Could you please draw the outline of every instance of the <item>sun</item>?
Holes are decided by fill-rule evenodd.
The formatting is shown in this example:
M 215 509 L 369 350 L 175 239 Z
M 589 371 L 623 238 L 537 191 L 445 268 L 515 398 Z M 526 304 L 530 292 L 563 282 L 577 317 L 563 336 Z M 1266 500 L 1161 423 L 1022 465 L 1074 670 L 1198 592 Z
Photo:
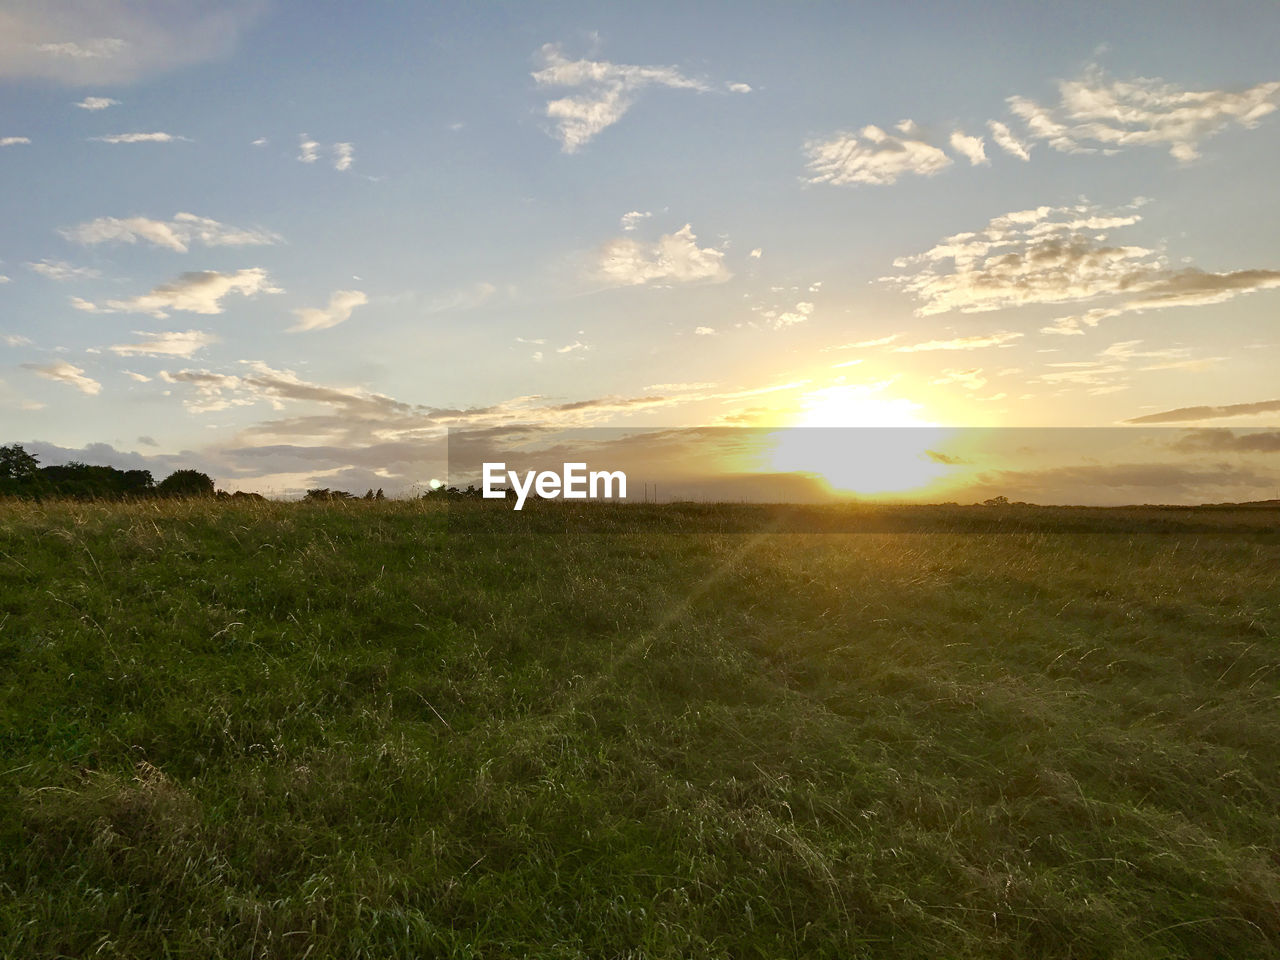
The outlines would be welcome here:
M 951 467 L 933 455 L 950 430 L 919 416 L 919 404 L 904 398 L 884 395 L 885 384 L 859 385 L 839 384 L 810 392 L 800 398 L 798 414 L 792 426 L 774 432 L 769 464 L 778 471 L 807 473 L 820 477 L 831 490 L 871 496 L 918 492 L 951 473 Z

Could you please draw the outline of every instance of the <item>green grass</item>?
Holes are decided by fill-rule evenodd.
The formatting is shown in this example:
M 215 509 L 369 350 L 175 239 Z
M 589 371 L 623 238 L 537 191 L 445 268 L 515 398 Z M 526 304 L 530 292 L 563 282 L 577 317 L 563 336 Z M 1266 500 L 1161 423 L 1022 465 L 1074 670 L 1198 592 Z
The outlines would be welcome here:
M 1275 512 L 1043 511 L 1020 533 L 984 532 L 962 508 L 916 533 L 717 533 L 698 518 L 732 516 L 728 527 L 772 529 L 794 515 L 753 508 L 596 508 L 554 536 L 537 525 L 565 514 L 403 503 L 337 505 L 160 503 L 38 506 L 0 503 L 0 957 L 950 958 L 1051 957 L 1273 957 L 1280 954 L 1280 551 Z M 858 510 L 805 513 L 843 530 Z

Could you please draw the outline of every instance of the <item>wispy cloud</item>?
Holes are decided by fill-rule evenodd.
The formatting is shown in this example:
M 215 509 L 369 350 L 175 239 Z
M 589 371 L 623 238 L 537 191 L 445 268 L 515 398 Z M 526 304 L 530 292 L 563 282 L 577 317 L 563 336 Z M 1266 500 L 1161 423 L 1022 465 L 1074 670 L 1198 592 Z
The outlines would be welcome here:
M 486 281 L 481 281 L 457 289 L 435 298 L 427 304 L 426 312 L 431 314 L 475 309 L 492 300 L 498 293 L 498 286 Z
M 983 137 L 965 135 L 962 131 L 956 130 L 951 134 L 949 142 L 954 151 L 967 158 L 972 166 L 981 165 L 988 165 L 989 161 L 986 156 Z
M 943 340 L 932 340 L 914 344 L 895 347 L 892 352 L 903 353 L 934 351 L 963 351 L 1012 345 L 1013 341 L 1023 337 L 1023 333 L 1002 331 L 987 335 L 976 335 Z
M 1142 246 L 1107 243 L 1107 231 L 1134 225 L 1141 220 L 1137 203 L 1109 212 L 1086 204 L 1064 207 L 1042 207 L 1014 212 L 992 219 L 983 230 L 953 235 L 923 254 L 895 261 L 896 267 L 919 266 L 918 272 L 885 278 L 918 298 L 918 315 L 983 312 L 1031 304 L 1075 303 L 1104 298 L 1120 299 L 1117 303 L 1058 320 L 1044 332 L 1076 333 L 1107 318 L 1128 311 L 1221 302 L 1242 294 L 1280 286 L 1280 271 L 1255 269 L 1213 273 L 1190 267 L 1173 270 L 1162 253 Z
M 679 230 L 663 236 L 655 243 L 645 243 L 629 237 L 615 238 L 600 251 L 597 267 L 599 276 L 612 285 L 639 285 L 653 283 L 685 283 L 699 281 L 726 281 L 731 275 L 724 263 L 724 252 L 710 247 L 699 248 L 690 223 Z
M 37 44 L 35 49 L 40 53 L 56 57 L 65 57 L 74 60 L 89 60 L 114 58 L 123 53 L 127 45 L 123 39 L 111 37 L 91 38 L 80 42 L 70 41 Z
M 172 282 L 160 285 L 148 293 L 124 300 L 110 300 L 101 305 L 74 297 L 73 306 L 77 309 L 93 313 L 143 313 L 158 319 L 166 319 L 169 311 L 174 310 L 210 315 L 223 313 L 221 300 L 233 292 L 249 297 L 262 293 L 274 294 L 284 292 L 272 285 L 266 271 L 261 268 L 250 268 L 231 273 L 205 271 L 185 273 Z
M 4 147 L 18 145 L 29 145 L 31 142 L 30 138 L 23 136 L 8 136 L 0 138 L 0 147 Z
M 1154 424 L 1188 422 L 1249 416 L 1271 413 L 1280 413 L 1280 399 L 1213 406 L 1207 405 L 1184 407 L 1141 416 L 1124 421 L 1131 424 Z
M 815 303 L 807 301 L 799 301 L 789 308 L 767 309 L 760 308 L 756 310 L 764 325 L 776 330 L 780 330 L 803 322 L 808 319 L 815 309 Z
M 114 345 L 109 348 L 114 353 L 120 356 L 144 356 L 189 358 L 204 347 L 218 342 L 218 338 L 213 334 L 197 330 L 155 332 L 133 331 L 136 336 L 149 338 L 140 342 Z M 138 375 L 130 374 L 137 380 Z
M 836 350 L 859 349 L 871 348 L 890 344 L 900 338 L 902 334 L 893 334 L 882 337 L 873 339 L 849 342 L 825 348 L 823 350 Z
M 299 321 L 286 330 L 291 333 L 318 330 L 330 328 L 348 320 L 355 308 L 368 303 L 366 294 L 357 290 L 338 290 L 331 294 L 328 304 L 325 308 L 300 308 L 292 311 Z
M 317 161 L 319 154 L 320 143 L 309 138 L 307 134 L 304 133 L 299 135 L 299 153 L 297 158 L 300 162 L 307 163 L 313 163 Z
M 229 0 L 225 3 L 143 3 L 132 0 L 95 0 L 72 3 L 34 0 L 4 3 L 0 17 L 0 77 L 51 80 L 69 85 L 120 84 L 189 64 L 207 61 L 230 53 L 243 29 L 257 16 L 263 6 L 253 0 Z
M 259 228 L 245 229 L 223 224 L 215 220 L 180 211 L 169 221 L 141 217 L 121 218 L 103 217 L 59 231 L 64 238 L 85 245 L 113 242 L 136 243 L 141 240 L 157 246 L 184 253 L 195 243 L 210 247 L 229 246 L 270 245 L 280 242 L 281 238 L 276 234 Z
M 181 142 L 191 142 L 189 138 L 164 132 L 134 132 L 93 137 L 88 140 L 113 144 L 160 143 Z
M 100 111 L 115 105 L 119 105 L 120 101 L 112 98 L 105 97 L 89 96 L 74 104 L 78 108 L 90 111 Z
M 332 156 L 334 169 L 341 172 L 349 171 L 354 163 L 354 144 L 350 142 L 337 142 L 328 146 L 328 151 Z M 320 156 L 320 151 L 327 148 L 323 144 L 311 138 L 305 132 L 299 135 L 299 152 L 296 159 L 302 163 L 311 164 L 317 162 Z M 254 141 L 256 146 L 260 141 Z
M 1030 157 L 1028 146 L 1011 132 L 1007 125 L 998 121 L 992 120 L 987 123 L 994 142 L 1007 153 L 1024 161 L 1029 161 Z
M 625 231 L 634 231 L 639 221 L 652 217 L 651 212 L 633 211 L 624 214 L 621 218 L 620 223 L 621 228 Z
M 942 149 L 926 141 L 917 125 L 908 119 L 896 125 L 901 136 L 892 135 L 876 125 L 865 126 L 858 132 L 842 132 L 829 139 L 809 141 L 804 147 L 808 158 L 809 182 L 839 185 L 858 184 L 885 185 L 892 184 L 905 174 L 931 176 L 950 166 L 953 162 Z
M 31 270 L 49 279 L 60 282 L 87 279 L 96 279 L 101 277 L 101 272 L 95 269 L 86 267 L 76 267 L 63 261 L 55 261 L 46 259 L 36 262 L 27 262 L 26 266 Z
M 963 369 L 948 369 L 943 370 L 941 376 L 931 381 L 933 385 L 957 385 L 971 391 L 979 390 L 987 384 L 987 379 L 983 377 L 981 368 Z
M 22 365 L 27 369 L 48 380 L 65 383 L 74 387 L 86 395 L 98 395 L 101 390 L 101 383 L 85 375 L 84 369 L 62 360 L 45 365 L 31 364 Z
M 1072 153 L 1108 152 L 1131 146 L 1165 146 L 1173 157 L 1185 163 L 1198 157 L 1200 144 L 1233 123 L 1245 128 L 1256 127 L 1260 119 L 1275 110 L 1280 92 L 1280 81 L 1264 82 L 1243 90 L 1185 90 L 1159 79 L 1138 78 L 1130 81 L 1115 80 L 1093 65 L 1079 79 L 1059 82 L 1059 103 L 1045 107 L 1026 97 L 1015 96 L 1008 99 L 1010 111 L 1020 118 L 1032 138 L 1045 141 L 1056 150 Z
M 574 90 L 573 95 L 547 101 L 545 115 L 554 122 L 564 153 L 575 153 L 601 132 L 619 121 L 634 104 L 642 89 L 657 87 L 705 92 L 715 89 L 708 81 L 686 76 L 677 67 L 625 65 L 602 61 L 566 59 L 557 43 L 543 45 L 540 52 L 542 67 L 531 74 L 537 87 L 560 87 Z M 726 86 L 731 92 L 750 93 L 749 85 L 737 83 Z
M 1280 430 L 1251 430 L 1238 433 L 1229 428 L 1201 428 L 1192 430 L 1173 445 L 1174 449 L 1187 452 L 1280 453 Z

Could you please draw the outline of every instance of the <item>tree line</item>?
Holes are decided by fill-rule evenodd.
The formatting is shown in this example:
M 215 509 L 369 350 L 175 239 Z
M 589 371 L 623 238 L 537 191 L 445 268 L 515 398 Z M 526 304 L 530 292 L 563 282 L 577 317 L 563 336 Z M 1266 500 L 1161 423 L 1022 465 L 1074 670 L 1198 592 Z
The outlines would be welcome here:
M 92 500 L 119 500 L 152 497 L 212 497 L 216 495 L 214 482 L 208 475 L 194 469 L 182 469 L 175 471 L 157 483 L 150 471 L 145 469 L 125 470 L 73 461 L 65 464 L 41 466 L 37 457 L 16 443 L 0 447 L 0 496 L 14 496 L 28 499 L 61 498 Z

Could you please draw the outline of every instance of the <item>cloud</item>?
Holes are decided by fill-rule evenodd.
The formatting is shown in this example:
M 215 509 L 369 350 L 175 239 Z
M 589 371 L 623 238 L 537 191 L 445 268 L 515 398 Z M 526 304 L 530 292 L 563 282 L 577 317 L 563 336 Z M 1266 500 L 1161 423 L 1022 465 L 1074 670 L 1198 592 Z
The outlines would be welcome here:
M 589 346 L 579 341 L 576 341 L 570 344 L 556 348 L 556 352 L 560 354 L 565 354 L 577 351 L 587 351 L 591 349 Z
M 360 422 L 369 421 L 370 437 L 377 422 L 388 428 L 394 422 L 415 410 L 412 405 L 356 388 L 334 388 L 301 380 L 294 371 L 274 369 L 263 362 L 245 362 L 249 372 L 243 376 L 202 370 L 160 371 L 160 379 L 167 383 L 191 385 L 195 394 L 185 405 L 194 412 L 211 412 L 234 406 L 251 405 L 267 399 L 277 409 L 282 409 L 285 401 L 308 402 L 332 407 Z
M 136 132 L 93 137 L 88 140 L 114 144 L 128 144 L 152 142 L 158 143 L 181 142 L 191 142 L 189 138 L 164 132 L 153 132 L 147 133 Z
M 753 259 L 760 259 L 763 254 L 763 248 L 754 248 L 749 252 L 749 257 Z
M 857 341 L 841 344 L 823 349 L 825 350 L 863 349 L 886 345 L 893 342 L 901 337 L 901 334 L 893 334 L 884 337 L 868 340 Z
M 1219 357 L 1191 358 L 1191 348 L 1181 347 L 1139 350 L 1142 340 L 1131 340 L 1114 343 L 1098 352 L 1094 359 L 1046 363 L 1047 372 L 1041 373 L 1035 380 L 1056 385 L 1064 383 L 1094 387 L 1089 392 L 1095 395 L 1127 389 L 1133 372 L 1145 372 L 1175 369 L 1201 369 L 1225 358 Z
M 803 322 L 811 315 L 815 307 L 812 302 L 802 301 L 795 304 L 792 308 L 784 310 L 775 309 L 763 310 L 756 308 L 761 318 L 771 328 L 778 330 Z
M 122 373 L 137 382 L 147 383 L 145 382 L 151 382 L 152 378 L 143 374 L 126 370 Z
M 74 104 L 78 108 L 90 111 L 100 111 L 115 105 L 119 105 L 120 101 L 113 98 L 90 96 Z
M 110 300 L 103 306 L 73 297 L 73 307 L 87 312 L 104 313 L 122 312 L 147 314 L 158 319 L 167 319 L 167 311 L 176 310 L 208 315 L 223 313 L 221 299 L 231 293 L 253 296 L 259 293 L 282 293 L 280 289 L 272 286 L 265 270 L 261 268 L 248 268 L 232 273 L 205 271 L 185 273 L 172 282 L 158 286 L 148 293 L 125 300 Z
M 965 135 L 962 131 L 956 130 L 951 134 L 949 142 L 953 150 L 967 158 L 972 166 L 981 165 L 990 165 L 985 153 L 983 138 Z
M 988 125 L 995 143 L 1007 153 L 1024 161 L 1030 161 L 1029 150 L 1027 145 L 1017 138 L 1005 124 L 999 121 L 991 120 Z
M 1022 337 L 1023 333 L 1002 331 L 988 335 L 977 335 L 944 340 L 935 340 L 909 345 L 895 347 L 892 352 L 901 353 L 910 353 L 914 352 L 970 350 L 1011 345 L 1011 342 Z
M 1202 500 L 1222 496 L 1223 487 L 1257 490 L 1273 489 L 1275 478 L 1248 468 L 1237 467 L 1224 463 L 1200 465 L 1154 462 L 1140 463 L 1087 464 L 1053 467 L 1040 470 L 995 470 L 980 475 L 979 481 L 997 491 L 1003 490 L 1013 499 L 1063 503 L 1079 502 L 1082 497 L 1093 499 L 1101 497 L 1114 503 L 1117 496 L 1131 498 L 1131 502 L 1144 502 L 1154 495 L 1166 498 L 1173 495 Z
M 1274 400 L 1216 406 L 1190 406 L 1141 416 L 1124 421 L 1131 424 L 1153 424 L 1186 422 L 1247 416 L 1269 413 L 1280 413 L 1280 399 Z
M 0 147 L 4 147 L 16 145 L 28 145 L 32 142 L 28 137 L 22 136 L 9 136 L 0 138 Z
M 24 368 L 31 370 L 39 376 L 54 381 L 69 384 L 87 395 L 98 395 L 102 389 L 100 383 L 84 375 L 84 370 L 66 361 L 59 360 L 47 365 L 23 364 Z
M 1262 117 L 1276 110 L 1280 81 L 1261 83 L 1240 91 L 1218 90 L 1188 91 L 1157 79 L 1140 78 L 1124 82 L 1109 77 L 1098 67 L 1092 66 L 1077 80 L 1059 82 L 1059 103 L 1048 108 L 1019 95 L 1007 99 L 1011 112 L 1022 120 L 1032 138 L 1046 141 L 1053 149 L 1070 153 L 1108 152 L 1130 146 L 1165 146 L 1174 158 L 1185 163 L 1198 157 L 1200 144 L 1233 123 L 1252 130 Z
M 1108 297 L 1119 302 L 1058 320 L 1043 332 L 1076 333 L 1103 320 L 1130 311 L 1221 302 L 1242 294 L 1280 286 L 1280 271 L 1255 269 L 1212 273 L 1193 268 L 1171 269 L 1162 254 L 1142 246 L 1108 244 L 1106 232 L 1139 223 L 1137 202 L 1115 211 L 1103 211 L 1086 204 L 1063 207 L 1043 207 L 1009 213 L 991 220 L 983 230 L 952 235 L 921 255 L 895 260 L 895 267 L 920 266 L 918 272 L 885 278 L 916 297 L 920 304 L 916 315 L 927 316 L 951 311 L 974 313 L 1034 304 L 1077 303 Z
M 752 87 L 748 84 L 740 82 L 732 82 L 727 84 L 727 88 L 730 92 L 735 93 L 744 94 L 752 92 Z
M 714 328 L 706 326 L 699 326 L 695 328 L 694 334 L 700 336 L 711 336 L 716 335 L 717 332 Z
M 644 243 L 628 237 L 618 238 L 605 245 L 599 256 L 598 275 L 612 285 L 639 285 L 651 283 L 683 283 L 699 281 L 723 282 L 732 276 L 723 263 L 724 253 L 713 248 L 699 248 L 690 224 L 686 224 L 680 230 L 664 235 L 655 243 Z
M 897 127 L 902 137 L 895 136 L 874 125 L 868 125 L 857 133 L 843 132 L 830 139 L 809 141 L 804 147 L 808 157 L 809 182 L 842 185 L 857 183 L 880 185 L 894 184 L 904 174 L 931 176 L 951 165 L 953 161 L 940 149 L 922 139 L 919 128 L 910 120 L 903 120 Z
M 300 332 L 327 329 L 344 322 L 349 319 L 354 308 L 369 303 L 366 294 L 357 290 L 338 290 L 331 294 L 327 308 L 300 308 L 292 311 L 299 321 L 293 326 L 288 328 L 286 332 Z
M 1193 431 L 1173 444 L 1173 448 L 1185 452 L 1213 452 L 1256 453 L 1280 453 L 1280 431 L 1273 430 L 1253 431 L 1240 433 L 1224 428 L 1206 428 Z
M 127 45 L 124 41 L 118 38 L 103 38 L 90 38 L 83 42 L 66 41 L 58 43 L 45 43 L 35 46 L 38 52 L 57 57 L 65 57 L 75 60 L 89 60 L 114 58 L 124 51 Z
M 1195 268 L 1187 268 L 1166 274 L 1134 298 L 1129 306 L 1134 309 L 1211 304 L 1226 301 L 1240 294 L 1280 287 L 1280 270 L 1248 269 L 1215 274 Z
M 439 297 L 428 303 L 425 311 L 430 314 L 475 309 L 490 301 L 498 292 L 498 288 L 494 284 L 482 281 L 458 289 Z
M 33 341 L 29 338 L 21 335 L 11 334 L 2 334 L 0 337 L 8 347 L 16 347 L 32 345 Z
M 980 389 L 988 383 L 987 379 L 981 375 L 983 369 L 977 368 L 963 370 L 947 368 L 942 371 L 942 376 L 930 382 L 935 385 L 942 385 L 957 384 L 969 390 L 974 391 Z
M 204 347 L 219 342 L 217 337 L 212 334 L 197 330 L 157 332 L 133 331 L 136 336 L 152 338 L 138 343 L 113 345 L 108 349 L 120 356 L 148 356 L 189 358 Z
M 282 241 L 278 235 L 262 229 L 245 229 L 223 224 L 215 220 L 180 211 L 169 222 L 141 217 L 134 217 L 121 219 L 108 217 L 100 218 L 58 231 L 64 238 L 85 245 L 113 242 L 136 243 L 141 240 L 185 254 L 194 242 L 208 247 L 227 246 L 271 245 Z
M 329 145 L 328 149 L 333 157 L 333 165 L 335 170 L 342 172 L 350 170 L 354 162 L 354 145 L 350 142 L 339 142 Z M 308 134 L 303 133 L 299 135 L 299 152 L 296 159 L 302 163 L 311 164 L 316 162 L 324 145 L 317 141 L 310 138 Z M 266 140 L 254 140 L 254 145 L 266 144 Z
M 241 33 L 262 7 L 254 0 L 233 0 L 227 3 L 174 3 L 169 0 L 16 0 L 0 7 L 0 78 L 53 80 L 68 85 L 121 84 L 187 65 L 218 59 L 231 53 Z
M 545 115 L 555 123 L 563 152 L 574 153 L 605 129 L 619 121 L 634 104 L 643 89 L 654 86 L 705 92 L 713 88 L 705 81 L 686 77 L 676 67 L 615 64 L 607 61 L 569 60 L 564 57 L 558 44 L 550 43 L 541 48 L 542 68 L 531 73 L 537 87 L 559 87 L 575 89 L 574 95 L 547 101 Z
M 38 262 L 29 262 L 25 265 L 33 271 L 49 279 L 62 282 L 85 279 L 96 279 L 101 277 L 100 271 L 92 268 L 73 266 L 63 261 L 54 261 L 46 259 Z
M 640 220 L 646 219 L 652 216 L 651 212 L 630 211 L 621 217 L 620 226 L 625 231 L 633 231 Z

